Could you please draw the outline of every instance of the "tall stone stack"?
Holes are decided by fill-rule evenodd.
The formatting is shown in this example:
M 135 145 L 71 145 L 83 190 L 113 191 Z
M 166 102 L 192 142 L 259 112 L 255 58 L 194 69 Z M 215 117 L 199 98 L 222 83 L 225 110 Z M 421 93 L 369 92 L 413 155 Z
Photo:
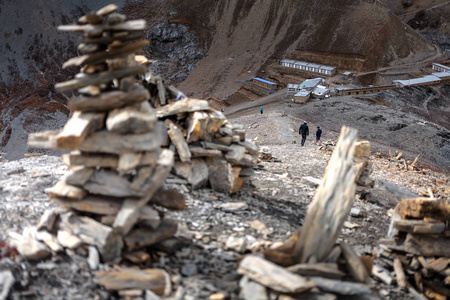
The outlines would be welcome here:
M 67 60 L 62 67 L 81 67 L 81 71 L 74 79 L 55 85 L 58 92 L 77 91 L 79 95 L 68 100 L 73 114 L 62 130 L 32 134 L 29 138 L 29 147 L 59 150 L 71 150 L 70 154 L 64 155 L 63 159 L 72 171 L 48 191 L 49 199 L 64 209 L 47 211 L 37 228 L 38 232 L 46 232 L 45 238 L 38 238 L 55 252 L 65 248 L 75 249 L 83 245 L 95 246 L 104 262 L 115 262 L 125 255 L 130 256 L 136 249 L 145 248 L 172 237 L 177 229 L 176 221 L 164 219 L 163 214 L 157 207 L 178 210 L 184 209 L 185 201 L 183 194 L 161 188 L 174 165 L 174 152 L 169 149 L 161 149 L 161 143 L 166 139 L 167 133 L 163 122 L 158 122 L 155 112 L 150 103 L 151 95 L 138 78 L 147 72 L 147 67 L 136 62 L 135 55 L 148 42 L 140 39 L 147 22 L 143 20 L 126 21 L 126 16 L 116 13 L 116 5 L 109 5 L 94 13 L 87 14 L 79 19 L 79 25 L 59 26 L 60 30 L 84 33 L 83 38 L 78 48 L 87 54 Z

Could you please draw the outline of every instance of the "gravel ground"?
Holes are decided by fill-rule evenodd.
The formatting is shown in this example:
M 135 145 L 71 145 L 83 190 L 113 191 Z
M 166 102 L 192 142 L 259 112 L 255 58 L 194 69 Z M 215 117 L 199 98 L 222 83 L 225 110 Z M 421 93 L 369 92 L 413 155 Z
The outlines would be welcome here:
M 238 299 L 240 277 L 237 273 L 238 261 L 242 254 L 260 251 L 262 246 L 285 240 L 302 224 L 308 206 L 314 195 L 315 189 L 301 179 L 308 175 L 319 179 L 323 175 L 331 153 L 322 151 L 313 142 L 313 129 L 304 147 L 300 147 L 297 129 L 303 119 L 287 114 L 282 105 L 272 104 L 266 106 L 262 116 L 257 108 L 240 112 L 228 117 L 231 122 L 244 124 L 248 139 L 253 140 L 276 158 L 276 162 L 260 162 L 251 181 L 246 183 L 241 191 L 233 196 L 217 193 L 209 189 L 191 191 L 185 186 L 176 185 L 166 186 L 186 193 L 187 207 L 184 212 L 168 213 L 171 217 L 181 220 L 177 236 L 185 243 L 181 250 L 169 255 L 158 251 L 152 251 L 152 259 L 139 267 L 163 268 L 170 274 L 174 285 L 172 299 L 207 299 L 211 294 L 222 292 L 231 299 Z M 51 186 L 67 171 L 60 158 L 52 156 L 41 156 L 0 164 L 0 239 L 5 242 L 9 231 L 21 232 L 25 227 L 36 224 L 45 209 L 53 205 L 46 201 L 45 189 Z M 117 299 L 119 295 L 108 293 L 93 282 L 92 277 L 95 272 L 87 266 L 85 253 L 68 253 L 55 254 L 51 259 L 39 262 L 27 262 L 17 257 L 13 260 L 7 259 L 0 260 L 0 269 L 12 269 L 16 282 L 10 294 L 14 300 L 27 297 L 49 299 Z M 397 199 L 377 183 L 368 201 L 355 200 L 354 207 L 361 209 L 360 217 L 349 217 L 347 221 L 358 226 L 352 229 L 345 227 L 339 239 L 348 241 L 359 254 L 371 254 L 379 238 L 385 237 L 389 224 L 389 210 L 395 206 Z M 393 162 L 379 156 L 372 156 L 374 167 L 373 177 L 377 180 L 385 180 L 416 193 L 440 182 L 448 187 L 447 174 L 427 171 L 417 173 L 402 170 Z M 408 295 L 394 286 L 387 286 L 371 279 L 370 286 L 385 299 L 408 299 Z M 223 205 L 236 202 L 246 203 L 245 207 L 233 212 L 225 210 Z M 323 140 L 335 140 L 338 133 L 324 131 Z M 231 244 L 241 240 L 240 248 Z M 100 265 L 99 269 L 109 269 L 110 266 Z M 317 124 L 310 122 L 310 128 L 314 128 Z M 130 267 L 125 262 L 120 267 Z M 263 226 L 256 226 L 260 222 Z

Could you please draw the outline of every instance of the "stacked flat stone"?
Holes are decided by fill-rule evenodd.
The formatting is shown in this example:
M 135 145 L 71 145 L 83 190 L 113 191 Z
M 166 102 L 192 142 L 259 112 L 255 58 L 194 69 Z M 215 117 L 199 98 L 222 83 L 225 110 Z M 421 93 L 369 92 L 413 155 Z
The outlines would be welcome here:
M 163 189 L 163 184 L 174 164 L 174 152 L 169 149 L 161 149 L 161 144 L 168 136 L 164 123 L 158 121 L 154 110 L 150 104 L 151 95 L 140 79 L 148 71 L 148 67 L 136 61 L 135 54 L 149 41 L 141 40 L 142 32 L 147 26 L 144 20 L 127 21 L 126 16 L 116 13 L 117 6 L 109 5 L 96 12 L 87 14 L 79 19 L 80 24 L 60 26 L 60 30 L 84 33 L 78 49 L 86 54 L 73 58 L 64 63 L 63 67 L 81 67 L 81 71 L 74 79 L 55 85 L 58 92 L 78 91 L 68 102 L 73 114 L 61 131 L 51 131 L 29 135 L 29 147 L 59 150 L 71 150 L 70 154 L 63 155 L 63 161 L 72 171 L 48 191 L 50 201 L 64 208 L 47 212 L 37 229 L 49 233 L 42 241 L 54 251 L 59 251 L 61 247 L 75 249 L 83 245 L 95 246 L 104 262 L 116 262 L 124 256 L 137 260 L 133 253 L 136 249 L 145 248 L 173 237 L 177 229 L 177 222 L 165 219 L 158 207 L 181 211 L 185 206 L 185 196 L 176 192 Z
M 163 145 L 176 150 L 175 164 L 171 175 L 187 181 L 193 189 L 209 186 L 216 191 L 226 193 L 234 193 L 240 190 L 244 181 L 253 174 L 253 166 L 257 163 L 258 147 L 253 143 L 245 139 L 245 131 L 242 125 L 232 124 L 226 119 L 223 113 L 210 107 L 207 101 L 194 99 L 184 99 L 156 108 L 157 119 L 164 120 L 167 126 L 169 139 Z

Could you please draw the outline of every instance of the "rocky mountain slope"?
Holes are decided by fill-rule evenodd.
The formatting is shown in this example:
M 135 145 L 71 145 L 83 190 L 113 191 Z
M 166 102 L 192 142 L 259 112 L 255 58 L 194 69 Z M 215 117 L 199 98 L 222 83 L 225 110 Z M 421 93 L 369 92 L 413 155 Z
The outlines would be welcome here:
M 223 100 L 235 93 L 243 82 L 253 77 L 269 59 L 292 57 L 299 59 L 313 59 L 318 62 L 356 71 L 373 69 L 407 62 L 412 63 L 437 55 L 437 50 L 415 31 L 394 15 L 392 11 L 380 4 L 353 0 L 315 1 L 237 1 L 221 0 L 217 2 L 195 0 L 189 1 L 119 1 L 120 10 L 134 18 L 145 18 L 148 22 L 147 38 L 152 42 L 145 54 L 159 61 L 153 66 L 159 73 L 176 84 L 189 95 L 200 98 Z M 29 132 L 59 128 L 65 121 L 69 113 L 65 105 L 66 97 L 53 91 L 54 84 L 73 75 L 74 70 L 61 70 L 62 63 L 76 52 L 74 38 L 66 34 L 57 32 L 56 26 L 75 22 L 78 17 L 89 11 L 104 6 L 109 1 L 54 1 L 46 2 L 25 0 L 15 1 L 6 0 L 0 3 L 0 87 L 0 149 L 11 159 L 18 159 L 26 150 L 25 140 Z

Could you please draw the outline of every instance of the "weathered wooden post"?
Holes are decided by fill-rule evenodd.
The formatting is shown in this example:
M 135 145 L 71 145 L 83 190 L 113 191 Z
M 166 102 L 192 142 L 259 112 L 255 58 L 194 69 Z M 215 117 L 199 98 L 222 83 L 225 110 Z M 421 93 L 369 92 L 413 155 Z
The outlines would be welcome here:
M 300 237 L 294 251 L 294 258 L 297 263 L 310 263 L 319 262 L 326 258 L 334 245 L 344 222 L 348 215 L 353 204 L 355 192 L 355 171 L 353 165 L 353 161 L 357 130 L 349 128 L 344 126 L 341 131 L 340 137 L 331 159 L 327 168 L 322 182 L 318 188 L 313 200 L 309 206 L 304 225 L 302 229 Z

